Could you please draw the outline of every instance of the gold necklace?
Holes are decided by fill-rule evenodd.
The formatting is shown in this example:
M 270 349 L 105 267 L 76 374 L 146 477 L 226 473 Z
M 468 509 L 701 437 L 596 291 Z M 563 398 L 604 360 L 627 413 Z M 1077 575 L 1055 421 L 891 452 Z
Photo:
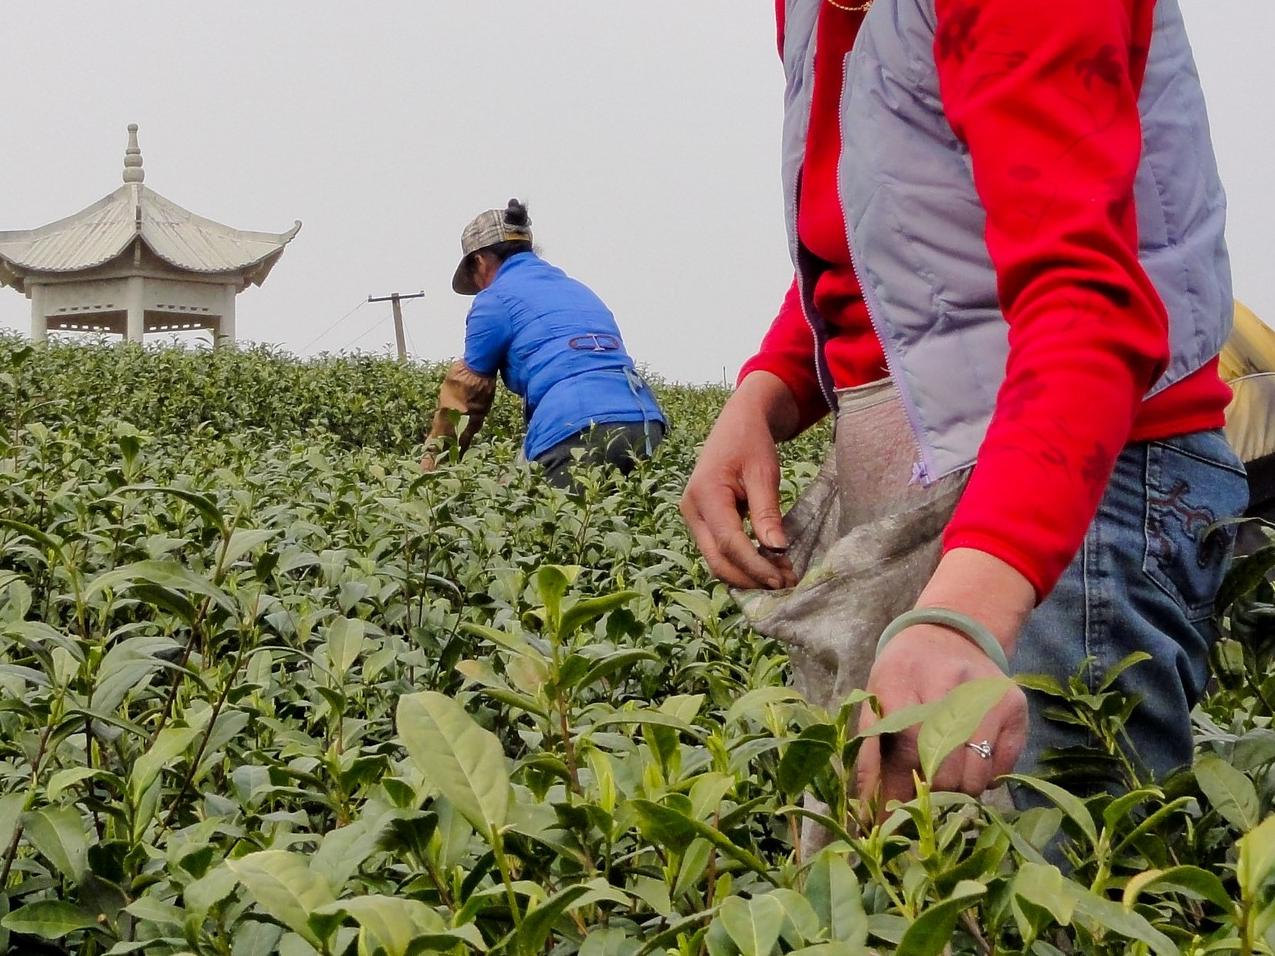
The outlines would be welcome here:
M 865 2 L 853 5 L 840 3 L 835 0 L 827 0 L 828 3 L 835 8 L 847 12 L 866 12 L 873 4 L 876 0 L 865 0 Z

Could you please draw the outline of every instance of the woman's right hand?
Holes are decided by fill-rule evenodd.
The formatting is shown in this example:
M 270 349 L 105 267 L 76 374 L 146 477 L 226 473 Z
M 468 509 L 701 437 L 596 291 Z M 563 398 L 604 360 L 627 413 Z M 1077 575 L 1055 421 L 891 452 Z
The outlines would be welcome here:
M 769 372 L 756 371 L 746 377 L 724 407 L 704 445 L 681 502 L 681 512 L 711 570 L 723 581 L 735 587 L 776 589 L 795 586 L 797 579 L 785 555 L 788 544 L 782 525 L 779 502 L 779 464 L 775 437 L 788 437 L 797 430 L 798 407 L 784 382 Z M 763 554 L 744 530 L 743 517 L 749 516 L 755 536 L 769 555 Z

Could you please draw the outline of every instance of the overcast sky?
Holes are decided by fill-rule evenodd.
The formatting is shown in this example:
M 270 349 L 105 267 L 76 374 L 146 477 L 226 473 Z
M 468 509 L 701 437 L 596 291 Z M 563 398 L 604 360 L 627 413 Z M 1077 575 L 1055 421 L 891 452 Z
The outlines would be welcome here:
M 435 360 L 459 353 L 467 300 L 450 292 L 460 229 L 474 214 L 516 195 L 529 200 L 543 254 L 592 286 L 613 307 L 635 358 L 674 380 L 710 381 L 733 376 L 770 321 L 791 275 L 783 235 L 777 154 L 782 86 L 770 0 L 401 0 L 355 4 L 344 0 L 112 0 L 5 0 L 0 56 L 9 101 L 7 131 L 0 149 L 0 229 L 31 228 L 75 212 L 119 186 L 127 122 L 139 122 L 147 185 L 196 213 L 245 229 L 283 231 L 299 218 L 304 226 L 262 289 L 252 288 L 238 299 L 238 336 L 307 354 L 344 348 L 387 349 L 393 340 L 388 304 L 360 305 L 368 295 L 425 290 L 428 298 L 405 305 L 413 354 Z M 1270 0 L 1182 0 L 1194 40 L 1231 207 L 1230 236 L 1237 294 L 1270 320 L 1275 316 L 1275 271 L 1268 265 L 1275 211 L 1269 168 L 1275 153 L 1275 4 Z M 30 305 L 18 293 L 0 288 L 0 326 L 28 330 Z

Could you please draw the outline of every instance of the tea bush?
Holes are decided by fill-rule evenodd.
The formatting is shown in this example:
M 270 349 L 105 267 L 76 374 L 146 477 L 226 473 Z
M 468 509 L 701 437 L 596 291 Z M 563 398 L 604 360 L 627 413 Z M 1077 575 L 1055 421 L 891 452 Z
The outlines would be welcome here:
M 657 385 L 674 428 L 654 459 L 628 479 L 585 471 L 576 497 L 546 487 L 518 460 L 518 408 L 503 399 L 471 454 L 422 476 L 415 460 L 441 371 L 351 355 L 303 362 L 269 349 L 214 353 L 65 343 L 34 351 L 16 338 L 0 338 L 0 913 L 0 945 L 15 953 L 295 954 L 538 953 L 591 956 L 901 953 L 1271 953 L 1273 926 L 1275 713 L 1274 546 L 1237 563 L 1224 594 L 1214 688 L 1198 713 L 1198 764 L 1157 785 L 1129 778 L 1127 794 L 1078 797 L 1046 779 L 1023 780 L 1043 805 L 1019 814 L 926 788 L 879 823 L 846 792 L 860 739 L 848 713 L 820 713 L 787 690 L 784 653 L 744 628 L 724 589 L 709 578 L 676 513 L 682 483 L 725 391 Z M 1051 686 L 1063 715 L 1093 728 L 1095 750 L 1068 757 L 1131 774 L 1119 751 L 1122 702 L 1098 678 Z M 926 767 L 963 741 L 998 686 L 975 685 L 920 714 Z M 810 477 L 826 434 L 812 434 L 789 453 L 785 496 Z M 802 822 L 812 817 L 834 836 L 831 847 L 801 857 Z M 802 809 L 807 793 L 829 805 L 826 815 Z

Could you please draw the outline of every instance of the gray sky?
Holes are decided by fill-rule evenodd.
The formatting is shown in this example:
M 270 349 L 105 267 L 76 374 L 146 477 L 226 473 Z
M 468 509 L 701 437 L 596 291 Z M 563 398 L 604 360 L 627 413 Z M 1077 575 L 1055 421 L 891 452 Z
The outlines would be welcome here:
M 238 335 L 305 353 L 345 348 L 384 349 L 393 341 L 388 304 L 364 305 L 333 329 L 332 325 L 371 294 L 425 289 L 428 298 L 405 305 L 412 352 L 424 358 L 443 359 L 459 352 L 468 300 L 450 293 L 460 229 L 476 212 L 516 195 L 528 199 L 544 255 L 591 285 L 613 307 L 635 358 L 674 380 L 710 381 L 732 376 L 771 320 L 791 274 L 784 244 L 777 155 L 782 85 L 770 0 L 538 0 L 369 0 L 363 4 L 317 0 L 165 2 L 161 0 L 7 0 L 0 53 L 9 99 L 8 133 L 0 146 L 0 229 L 30 228 L 75 212 L 119 186 L 127 122 L 140 122 L 147 185 L 193 211 L 240 228 L 282 232 L 298 217 L 305 225 L 262 289 L 252 288 L 238 299 Z M 1195 43 L 1232 210 L 1230 232 L 1237 294 L 1270 321 L 1275 315 L 1275 272 L 1266 265 L 1275 200 L 1267 169 L 1274 153 L 1275 5 L 1269 0 L 1182 0 Z M 0 291 L 0 326 L 28 330 L 28 302 L 5 288 Z

